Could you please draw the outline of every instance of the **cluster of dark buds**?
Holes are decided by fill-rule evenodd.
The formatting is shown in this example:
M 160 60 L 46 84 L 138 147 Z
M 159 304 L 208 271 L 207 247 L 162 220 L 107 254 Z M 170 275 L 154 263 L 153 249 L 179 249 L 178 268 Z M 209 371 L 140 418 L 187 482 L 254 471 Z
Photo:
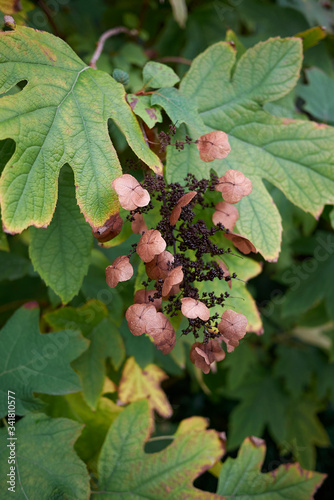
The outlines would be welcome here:
M 222 360 L 226 355 L 220 344 L 225 342 L 227 352 L 232 352 L 246 333 L 247 319 L 243 314 L 224 308 L 230 292 L 216 294 L 214 283 L 209 287 L 207 282 L 224 279 L 231 289 L 233 280 L 238 278 L 235 273 L 230 273 L 224 259 L 223 254 L 233 254 L 232 248 L 221 248 L 211 239 L 218 232 L 222 232 L 243 254 L 256 250 L 250 241 L 232 231 L 239 214 L 234 204 L 252 191 L 252 183 L 241 172 L 229 170 L 220 178 L 212 174 L 209 179 L 197 180 L 193 174 L 187 174 L 184 187 L 177 183 L 167 184 L 162 176 L 148 174 L 141 183 L 127 173 L 114 180 L 113 185 L 122 207 L 130 212 L 127 217 L 134 233 L 142 235 L 139 242 L 133 245 L 128 255 L 119 256 L 106 270 L 106 278 L 109 286 L 114 287 L 121 281 L 126 281 L 133 276 L 133 268 L 129 260 L 136 252 L 145 265 L 147 277 L 142 283 L 142 288 L 136 291 L 133 304 L 127 309 L 126 316 L 129 328 L 133 335 L 149 334 L 156 346 L 165 354 L 170 353 L 177 342 L 172 318 L 182 315 L 187 319 L 187 324 L 182 330 L 182 336 L 192 333 L 196 341 L 190 350 L 190 360 L 207 374 L 213 362 Z M 211 223 L 207 225 L 200 217 L 204 210 L 208 211 L 214 205 L 207 202 L 205 191 L 216 191 L 222 192 L 224 200 L 216 204 Z M 146 223 L 146 214 L 158 207 L 160 219 L 155 228 L 149 229 Z M 223 315 L 211 310 L 217 306 L 223 308 Z

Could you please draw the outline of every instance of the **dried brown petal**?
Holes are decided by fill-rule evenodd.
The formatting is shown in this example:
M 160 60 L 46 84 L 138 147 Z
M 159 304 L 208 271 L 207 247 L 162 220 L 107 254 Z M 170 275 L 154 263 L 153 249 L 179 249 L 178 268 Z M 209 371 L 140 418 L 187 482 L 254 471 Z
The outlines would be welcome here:
M 218 324 L 218 328 L 223 338 L 222 338 L 226 343 L 229 346 L 237 347 L 239 344 L 239 340 L 245 336 L 246 332 L 247 322 L 247 318 L 243 314 L 234 312 L 233 310 L 226 310 L 223 314 L 220 323 Z M 228 342 L 226 342 L 227 338 Z
M 147 190 L 143 189 L 139 182 L 135 178 L 129 174 L 124 174 L 117 178 L 112 182 L 112 186 L 118 195 L 120 204 L 124 209 L 129 210 L 133 210 L 140 206 L 140 207 L 145 206 L 150 202 L 150 196 Z
M 230 276 L 228 267 L 227 266 L 222 260 L 218 260 L 218 263 L 219 267 L 223 270 L 225 278 Z M 231 290 L 232 287 L 232 282 L 233 281 L 229 280 L 227 282 Z
M 156 292 L 156 290 L 150 290 L 140 289 L 135 292 L 134 299 L 134 303 L 137 304 L 150 304 L 154 306 L 157 309 L 161 308 L 162 299 L 160 298 L 154 298 L 154 296 Z M 148 299 L 153 299 L 153 301 Z
M 199 318 L 207 322 L 210 317 L 210 312 L 205 304 L 195 299 L 188 297 L 180 299 L 182 304 L 181 309 L 182 314 L 188 318 L 192 319 Z
M 168 354 L 172 350 L 175 345 L 176 341 L 175 331 L 172 325 L 167 317 L 163 313 L 159 312 L 156 316 L 155 320 L 149 326 L 147 332 L 152 338 L 157 348 L 163 352 L 163 354 Z
M 242 172 L 235 170 L 228 170 L 225 175 L 219 178 L 219 182 L 215 187 L 216 190 L 221 192 L 223 197 L 226 202 L 234 204 L 240 201 L 243 196 L 249 195 L 252 191 L 252 183 Z
M 115 213 L 110 218 L 105 221 L 104 225 L 92 230 L 93 232 L 93 236 L 101 243 L 109 241 L 116 237 L 121 231 L 123 223 L 123 221 L 119 214 L 120 213 Z
M 191 191 L 182 196 L 174 207 L 171 213 L 170 219 L 170 223 L 171 225 L 175 225 L 179 218 L 181 214 L 181 208 L 189 204 L 192 199 L 196 196 L 197 192 L 195 191 Z
M 167 251 L 163 251 L 162 253 L 158 255 L 150 262 L 146 264 L 146 272 L 149 278 L 156 280 L 161 279 L 165 279 L 168 275 L 174 261 L 174 257 L 171 253 Z
M 154 306 L 149 304 L 133 304 L 127 309 L 126 314 L 126 318 L 130 330 L 133 335 L 137 336 L 141 335 L 147 331 L 148 326 L 152 324 L 155 320 L 157 312 Z
M 116 258 L 114 262 L 106 268 L 105 272 L 106 276 L 106 280 L 109 287 L 114 288 L 120 282 L 129 280 L 133 275 L 133 268 L 129 261 L 129 258 L 126 256 L 121 256 Z
M 144 219 L 143 215 L 138 213 L 136 213 L 133 215 L 134 219 L 131 223 L 131 228 L 134 234 L 144 234 L 148 229 Z
M 206 344 L 197 342 L 192 345 L 190 352 L 190 361 L 195 364 L 199 368 L 206 374 L 210 372 L 210 365 L 215 361 L 222 361 L 225 357 L 225 353 L 221 347 L 218 341 L 211 339 Z
M 216 159 L 222 159 L 227 157 L 231 150 L 231 148 L 228 140 L 228 136 L 225 132 L 221 131 L 214 131 L 200 137 L 197 142 L 197 147 L 199 151 L 201 159 L 206 162 L 210 162 Z
M 184 275 L 183 276 L 182 266 L 177 266 L 177 267 L 171 270 L 168 275 L 164 282 L 162 290 L 162 295 L 163 297 L 167 297 L 170 293 L 174 285 L 178 285 L 179 284 L 183 281 Z
M 239 217 L 239 213 L 237 209 L 234 205 L 224 202 L 218 202 L 215 207 L 216 210 L 213 215 L 212 218 L 213 223 L 216 225 L 219 223 L 223 224 L 226 228 L 232 231 L 235 225 L 235 224 Z
M 232 241 L 233 245 L 240 251 L 245 254 L 248 254 L 252 252 L 257 253 L 257 251 L 254 245 L 246 238 L 237 233 L 233 233 L 232 232 L 228 233 L 223 234 L 228 240 Z
M 162 237 L 160 231 L 153 229 L 146 231 L 139 241 L 136 249 L 137 253 L 142 260 L 146 263 L 152 261 L 155 256 L 161 253 L 165 250 L 166 246 L 166 242 Z

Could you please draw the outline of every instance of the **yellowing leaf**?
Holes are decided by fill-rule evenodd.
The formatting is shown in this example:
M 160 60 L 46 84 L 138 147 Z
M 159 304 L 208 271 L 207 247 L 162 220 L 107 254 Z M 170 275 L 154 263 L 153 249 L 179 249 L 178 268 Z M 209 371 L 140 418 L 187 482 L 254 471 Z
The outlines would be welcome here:
M 121 500 L 148 498 L 146 499 L 199 500 L 218 500 L 222 498 L 217 495 L 197 489 L 192 484 L 195 478 L 208 469 L 223 455 L 223 448 L 216 431 L 212 430 L 207 430 L 197 426 L 188 428 L 188 432 L 177 432 L 174 439 L 169 446 L 158 453 L 145 454 L 143 450 L 144 445 L 153 429 L 153 416 L 147 400 L 143 400 L 134 403 L 127 407 L 117 418 L 110 428 L 100 455 L 98 467 L 98 497 L 106 500 L 114 498 Z
M 87 67 L 64 41 L 48 33 L 19 26 L 14 30 L 0 33 L 0 61 L 1 67 L 0 92 L 4 93 L 20 81 L 27 80 L 27 84 L 21 92 L 3 97 L 1 101 L 0 139 L 13 138 L 16 142 L 15 153 L 5 167 L 0 182 L 0 192 L 3 221 L 8 232 L 19 232 L 31 225 L 41 226 L 50 224 L 57 200 L 57 180 L 60 169 L 66 162 L 73 168 L 75 180 L 77 201 L 87 221 L 95 228 L 103 225 L 108 218 L 120 209 L 111 182 L 121 174 L 121 167 L 108 133 L 107 121 L 111 117 L 123 133 L 134 152 L 157 173 L 161 173 L 161 162 L 146 144 L 137 121 L 126 101 L 124 87 L 106 73 Z
M 136 362 L 134 357 L 130 357 L 127 361 L 124 367 L 119 387 L 118 394 L 120 400 L 124 403 L 128 403 L 140 400 L 141 399 L 147 399 L 151 409 L 155 409 L 161 416 L 167 418 L 172 415 L 172 409 L 165 394 L 161 388 L 160 385 L 162 381 L 169 377 L 159 368 L 153 364 L 147 365 L 143 371 Z

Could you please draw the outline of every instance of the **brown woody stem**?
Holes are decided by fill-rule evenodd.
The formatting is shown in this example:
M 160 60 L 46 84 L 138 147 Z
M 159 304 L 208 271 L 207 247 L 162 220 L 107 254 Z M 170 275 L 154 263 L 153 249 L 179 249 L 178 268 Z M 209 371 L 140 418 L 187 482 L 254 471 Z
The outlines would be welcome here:
M 108 38 L 118 35 L 120 33 L 126 33 L 131 36 L 135 36 L 139 34 L 137 30 L 130 30 L 126 27 L 120 26 L 121 27 L 116 27 L 109 30 L 108 30 L 102 34 L 97 43 L 97 46 L 95 51 L 90 61 L 89 66 L 95 69 L 96 69 L 96 64 L 103 50 L 104 46 L 105 43 Z

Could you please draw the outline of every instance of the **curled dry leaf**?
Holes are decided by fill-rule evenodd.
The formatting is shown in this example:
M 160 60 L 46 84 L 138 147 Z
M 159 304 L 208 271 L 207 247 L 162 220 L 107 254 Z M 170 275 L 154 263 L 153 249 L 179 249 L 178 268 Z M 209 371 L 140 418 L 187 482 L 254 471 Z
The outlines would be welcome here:
M 171 225 L 175 225 L 179 218 L 181 214 L 181 209 L 185 206 L 189 204 L 192 199 L 196 196 L 197 192 L 195 191 L 191 191 L 182 196 L 174 207 L 171 213 L 170 218 L 170 223 Z
M 110 218 L 105 221 L 104 225 L 96 228 L 92 230 L 94 237 L 101 243 L 109 241 L 116 237 L 121 231 L 123 223 L 123 221 L 119 214 L 120 213 L 115 213 Z
M 257 250 L 253 244 L 246 238 L 237 233 L 229 232 L 231 233 L 225 233 L 224 236 L 233 243 L 234 246 L 240 251 L 245 254 L 248 254 L 252 252 L 257 253 Z
M 181 298 L 182 307 L 181 305 L 181 311 L 184 316 L 191 319 L 199 318 L 207 322 L 210 317 L 210 312 L 206 305 L 200 301 L 189 297 Z
M 150 196 L 147 190 L 143 188 L 140 184 L 134 177 L 129 174 L 124 174 L 117 178 L 112 182 L 112 186 L 118 195 L 120 205 L 126 210 L 133 210 L 139 207 L 146 206 L 150 200 Z
M 170 293 L 172 290 L 173 286 L 178 285 L 183 281 L 184 275 L 182 270 L 182 266 L 177 266 L 177 267 L 171 270 L 168 274 L 164 282 L 162 289 L 162 297 L 167 297 Z
M 146 231 L 139 241 L 136 249 L 137 253 L 142 260 L 146 263 L 152 261 L 155 256 L 161 253 L 165 250 L 166 246 L 166 242 L 162 237 L 160 231 L 153 229 Z
M 218 260 L 218 264 L 221 269 L 223 270 L 225 278 L 224 277 L 225 281 L 227 281 L 229 287 L 232 289 L 232 283 L 231 279 L 226 279 L 226 278 L 230 278 L 229 270 L 227 266 L 222 260 Z
M 218 341 L 211 339 L 206 344 L 198 342 L 194 343 L 191 348 L 190 353 L 190 359 L 192 363 L 199 368 L 206 374 L 208 374 L 210 370 L 210 365 L 215 361 L 222 361 L 225 357 L 225 353 L 221 347 Z
M 219 332 L 221 333 L 222 339 L 226 343 L 228 352 L 232 352 L 233 348 L 239 346 L 239 340 L 245 336 L 246 332 L 247 322 L 247 318 L 243 314 L 234 312 L 233 310 L 226 310 L 223 314 L 220 322 L 218 325 Z
M 167 317 L 163 313 L 159 312 L 156 316 L 154 320 L 148 327 L 147 333 L 151 336 L 157 348 L 163 352 L 163 354 L 168 354 L 172 350 L 175 345 L 176 341 L 175 331 L 171 323 Z
M 133 233 L 136 234 L 144 234 L 148 229 L 144 219 L 143 215 L 138 213 L 136 213 L 133 215 L 134 219 L 131 223 L 131 228 Z
M 216 190 L 221 192 L 223 197 L 226 202 L 233 204 L 238 202 L 245 196 L 249 195 L 252 191 L 252 183 L 242 172 L 235 170 L 228 170 L 225 175 L 219 178 L 219 183 L 215 187 Z
M 109 287 L 114 288 L 120 282 L 126 281 L 130 279 L 133 275 L 133 268 L 129 261 L 129 258 L 126 256 L 121 256 L 116 258 L 114 262 L 106 268 L 105 272 L 106 276 L 106 280 Z
M 156 280 L 161 279 L 165 279 L 169 273 L 172 267 L 174 261 L 174 257 L 171 253 L 167 251 L 163 251 L 162 253 L 154 257 L 154 259 L 146 264 L 146 272 L 149 278 Z
M 212 217 L 213 224 L 217 225 L 219 223 L 223 224 L 228 230 L 232 231 L 235 225 L 235 224 L 239 217 L 239 213 L 237 209 L 234 205 L 224 202 L 218 202 L 215 207 L 216 211 L 214 213 Z
M 134 303 L 137 304 L 148 304 L 152 305 L 157 309 L 161 308 L 162 298 L 154 298 L 154 296 L 156 292 L 156 290 L 150 290 L 140 289 L 135 292 L 134 299 Z
M 154 322 L 157 313 L 156 309 L 153 305 L 147 304 L 132 304 L 127 310 L 126 314 L 126 318 L 130 330 L 133 335 L 137 336 L 141 335 L 147 331 L 148 326 Z
M 225 132 L 221 131 L 214 131 L 200 137 L 197 141 L 197 148 L 198 148 L 201 160 L 206 162 L 210 162 L 216 159 L 222 159 L 227 157 L 231 150 L 231 148 L 228 140 L 228 136 Z

